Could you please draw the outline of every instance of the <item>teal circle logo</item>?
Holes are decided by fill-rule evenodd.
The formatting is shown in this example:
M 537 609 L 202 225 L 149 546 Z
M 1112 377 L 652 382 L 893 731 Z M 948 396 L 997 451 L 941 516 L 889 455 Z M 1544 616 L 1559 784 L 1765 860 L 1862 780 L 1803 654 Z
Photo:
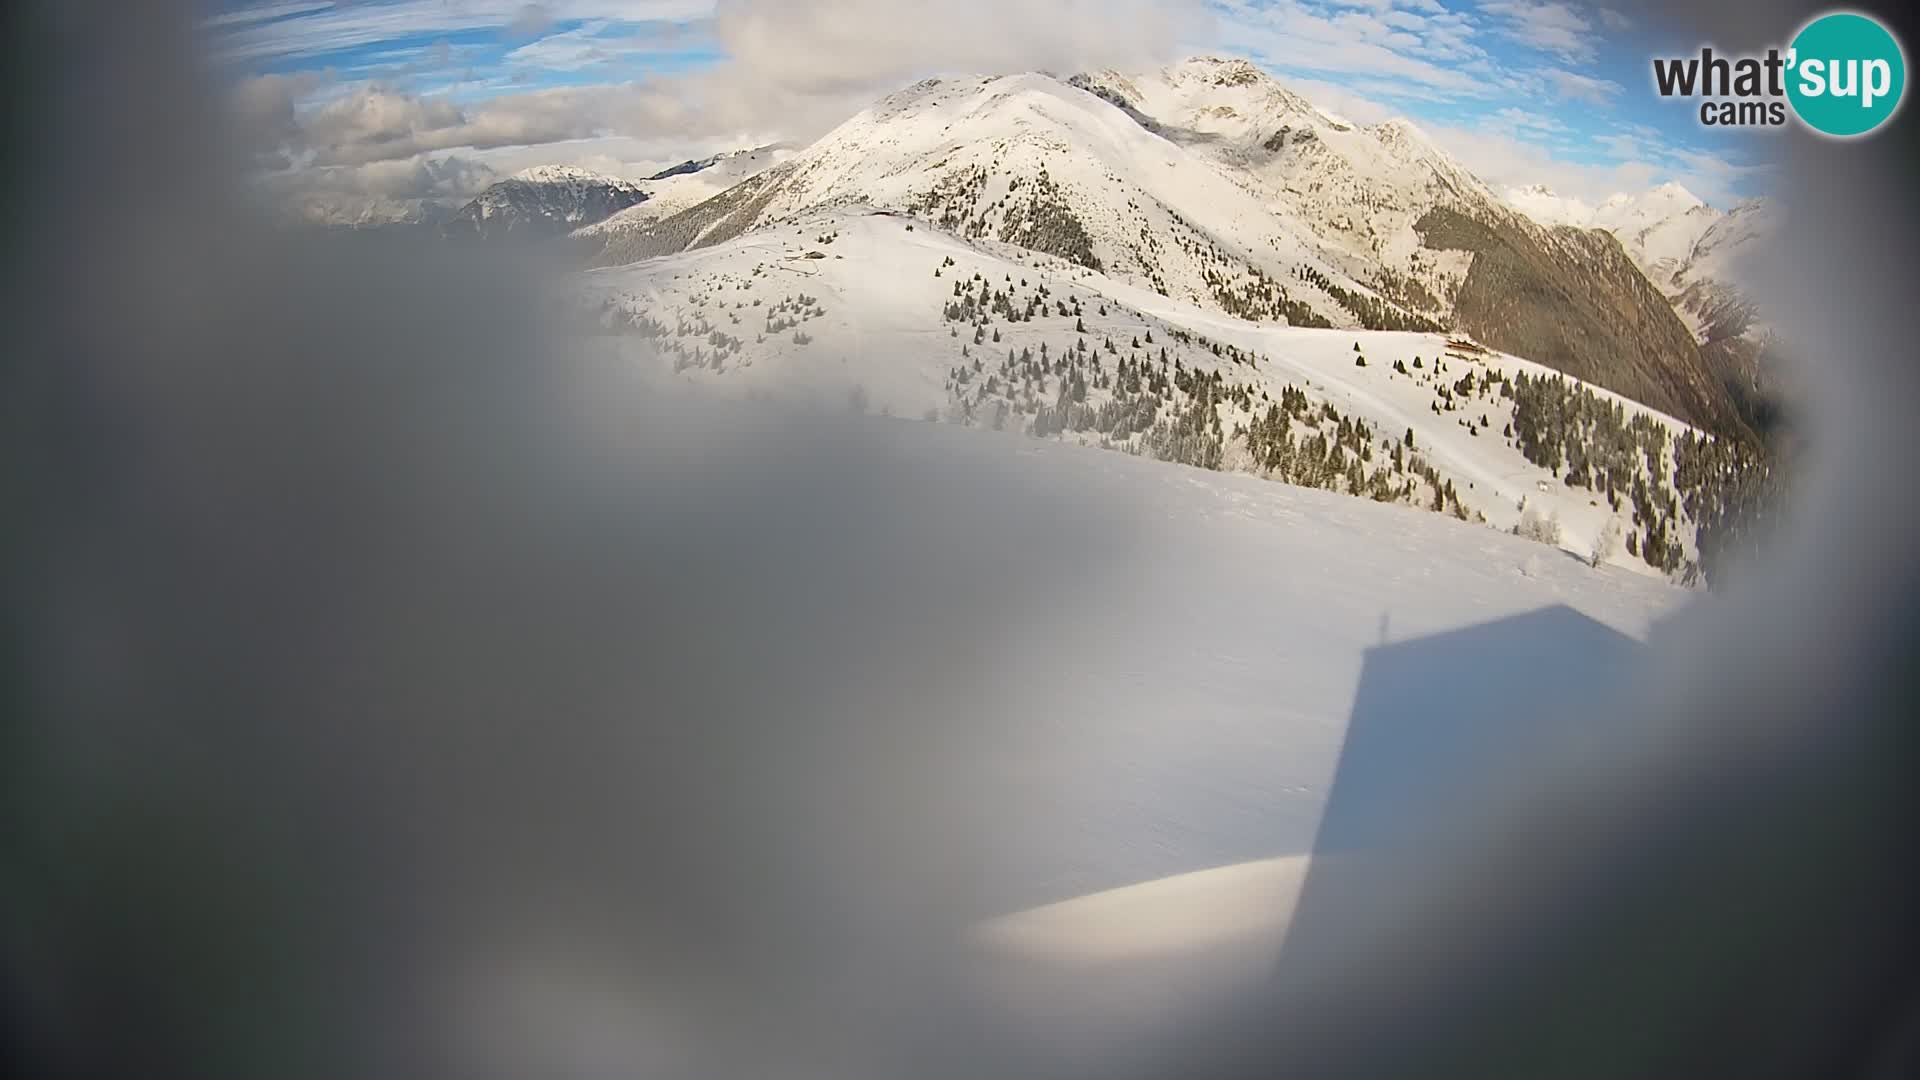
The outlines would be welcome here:
M 1886 122 L 1899 107 L 1904 91 L 1905 73 L 1904 54 L 1896 38 L 1878 22 L 1864 15 L 1843 12 L 1824 15 L 1807 24 L 1790 43 L 1787 95 L 1798 117 L 1814 130 L 1836 138 L 1864 135 Z

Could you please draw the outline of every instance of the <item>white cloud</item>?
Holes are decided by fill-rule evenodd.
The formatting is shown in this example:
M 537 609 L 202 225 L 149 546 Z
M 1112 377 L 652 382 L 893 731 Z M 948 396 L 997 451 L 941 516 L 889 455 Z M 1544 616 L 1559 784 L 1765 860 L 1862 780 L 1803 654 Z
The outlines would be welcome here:
M 646 79 L 628 87 L 598 91 L 619 98 L 607 111 L 617 121 L 608 129 L 645 138 L 676 134 L 692 141 L 725 133 L 751 141 L 810 140 L 883 95 L 929 75 L 1050 70 L 1061 73 L 1100 67 L 1134 68 L 1175 60 L 1212 38 L 1212 21 L 1199 0 L 1065 0 L 1047 5 L 1026 0 L 844 0 L 831 4 L 801 5 L 779 0 L 722 0 L 701 32 L 712 37 L 724 59 L 698 70 Z
M 643 54 L 657 55 L 674 53 L 687 47 L 694 39 L 677 23 L 648 25 L 629 33 L 608 33 L 615 24 L 604 21 L 593 21 L 576 28 L 543 36 L 506 54 L 504 62 L 511 67 L 543 71 L 574 72 L 614 63 Z
M 506 27 L 506 31 L 510 36 L 521 37 L 536 37 L 545 32 L 552 23 L 552 15 L 545 6 L 537 3 L 528 3 L 523 5 Z
M 264 189 L 279 207 L 292 210 L 314 220 L 352 221 L 364 217 L 377 220 L 397 216 L 426 201 L 455 203 L 463 201 L 501 177 L 497 170 L 464 155 L 441 155 L 345 166 L 314 168 L 264 177 Z
M 429 94 L 364 83 L 315 88 L 310 78 L 272 77 L 243 84 L 240 107 L 247 146 L 261 164 L 307 163 L 334 187 L 443 193 L 483 175 L 553 160 L 628 176 L 644 164 L 777 139 L 810 140 L 883 94 L 931 74 L 1143 67 L 1222 47 L 1259 59 L 1312 100 L 1359 123 L 1374 123 L 1432 103 L 1485 102 L 1492 111 L 1447 125 L 1422 124 L 1445 147 L 1495 186 L 1540 183 L 1595 200 L 1654 177 L 1675 177 L 1711 199 L 1751 174 L 1661 143 L 1656 135 L 1616 127 L 1598 142 L 1583 139 L 1547 105 L 1610 105 L 1624 92 L 1615 82 L 1571 69 L 1618 16 L 1541 0 L 1493 0 L 1475 13 L 1424 0 L 971 0 L 841 0 L 837 3 L 753 0 L 552 0 L 533 12 L 514 0 L 470 0 L 458 5 L 402 1 L 286 18 L 270 26 L 234 19 L 230 43 L 282 55 L 441 26 L 570 24 L 517 45 L 500 66 L 477 69 Z M 641 52 L 683 52 L 696 39 L 722 57 L 706 67 L 620 84 L 518 92 L 514 84 L 543 72 L 590 72 Z M 1491 30 L 1567 59 L 1568 66 L 1508 66 L 1477 44 Z M 658 20 L 641 32 L 621 31 L 635 19 L 693 19 L 692 29 L 669 34 Z M 410 63 L 434 63 L 425 45 L 388 51 Z M 1554 156 L 1583 149 L 1606 157 L 1600 165 L 1569 163 Z M 429 165 L 458 155 L 471 169 Z
M 289 85 L 263 84 L 250 90 L 255 97 L 273 98 L 271 110 L 257 104 L 243 136 L 251 145 L 283 151 L 287 159 L 317 167 L 359 166 L 381 161 L 410 161 L 424 154 L 542 144 L 620 134 L 696 141 L 723 133 L 759 141 L 817 135 L 884 93 L 930 73 L 1134 67 L 1175 59 L 1193 40 L 1209 38 L 1210 19 L 1197 0 L 1069 0 L 1045 5 L 1022 0 L 846 0 L 830 5 L 798 5 L 779 0 L 720 0 L 706 28 L 727 58 L 710 68 L 632 83 L 498 94 L 509 74 L 486 73 L 471 82 L 428 95 L 384 85 L 359 85 L 303 112 L 290 124 Z M 636 43 L 602 38 L 607 25 L 597 22 L 530 41 L 511 54 L 507 68 L 583 69 Z M 413 25 L 432 13 L 406 3 L 383 7 L 370 22 L 332 24 L 326 42 L 388 33 L 395 18 Z M 518 5 L 478 3 L 462 17 L 510 20 Z M 675 3 L 628 4 L 627 15 L 675 10 Z M 293 31 L 306 48 L 321 40 L 312 26 Z M 550 13 L 557 19 L 580 9 L 556 1 Z M 455 99 L 476 92 L 497 94 L 472 105 Z M 696 6 L 679 0 L 678 11 Z
M 203 24 L 212 35 L 216 54 L 227 60 L 249 62 L 309 57 L 411 37 L 480 29 L 497 29 L 525 36 L 551 22 L 601 19 L 639 22 L 700 20 L 712 15 L 715 0 L 552 0 L 537 6 L 521 0 L 461 0 L 460 4 L 437 0 L 400 0 L 382 4 L 337 4 L 317 9 L 293 4 L 305 12 L 274 21 L 214 22 Z
M 1567 125 L 1548 115 L 1514 107 L 1506 107 L 1497 110 L 1483 118 L 1481 126 L 1486 130 L 1524 132 L 1551 137 L 1571 135 L 1571 130 Z
M 252 156 L 256 163 L 272 168 L 283 168 L 292 163 L 286 148 L 300 139 L 301 128 L 297 108 L 298 103 L 317 90 L 326 80 L 318 73 L 268 74 L 243 80 L 234 87 L 229 102 L 231 118 L 242 152 Z
M 1423 126 L 1432 140 L 1496 190 L 1540 184 L 1562 195 L 1593 202 L 1623 188 L 1645 186 L 1613 166 L 1582 165 L 1559 158 L 1537 139 L 1517 130 L 1501 130 L 1498 123 L 1479 127 Z
M 1553 0 L 1490 0 L 1480 5 L 1480 11 L 1503 21 L 1500 33 L 1509 39 L 1578 63 L 1590 62 L 1596 58 L 1594 26 L 1586 15 L 1571 5 Z
M 1403 111 L 1378 101 L 1345 85 L 1304 78 L 1288 78 L 1285 84 L 1318 107 L 1354 123 L 1370 125 L 1403 115 Z
M 1654 130 L 1636 125 L 1621 125 L 1608 133 L 1587 140 L 1555 119 L 1508 107 L 1486 115 L 1477 126 L 1421 125 L 1434 142 L 1498 191 L 1540 185 L 1573 202 L 1595 205 L 1616 193 L 1637 193 L 1657 184 L 1676 181 L 1713 205 L 1726 206 L 1738 201 L 1745 187 L 1768 173 L 1768 166 L 1744 163 L 1727 155 L 1675 144 Z M 1601 162 L 1573 161 L 1558 151 L 1579 148 L 1584 141 L 1601 151 Z
M 1625 90 L 1619 83 L 1562 69 L 1544 69 L 1537 74 L 1545 83 L 1551 96 L 1556 100 L 1599 105 L 1607 105 Z
M 790 92 L 874 94 L 930 74 L 965 72 L 999 73 L 1034 69 L 1068 71 L 1089 67 L 1129 67 L 1174 59 L 1203 31 L 1208 18 L 1197 0 L 1058 0 L 1052 3 L 1012 0 L 843 0 L 830 4 L 803 5 L 786 0 L 721 0 L 714 14 L 714 34 L 729 59 L 729 75 Z
M 545 36 L 509 52 L 504 59 L 508 65 L 554 71 L 574 71 L 612 61 L 635 43 L 631 38 L 603 38 L 607 23 L 594 22 L 575 29 Z
M 624 116 L 642 107 L 644 97 L 630 87 L 564 88 L 501 96 L 467 107 L 440 95 L 424 96 L 366 83 L 356 86 L 302 112 L 291 107 L 291 98 L 311 85 L 294 77 L 268 76 L 246 81 L 238 89 L 237 140 L 258 159 L 286 161 L 316 167 L 367 165 L 375 162 L 409 160 L 434 151 L 540 144 L 597 135 L 619 126 Z
M 1609 168 L 1646 177 L 1649 182 L 1676 181 L 1713 205 L 1726 206 L 1740 200 L 1742 191 L 1771 172 L 1771 165 L 1748 163 L 1736 154 L 1677 144 L 1656 129 L 1631 123 L 1615 125 L 1610 131 L 1592 137 L 1592 142 L 1610 162 Z
M 1409 84 L 1409 89 L 1443 93 L 1450 97 L 1480 97 L 1492 92 L 1487 83 L 1460 66 L 1486 54 L 1472 42 L 1472 22 L 1467 16 L 1442 10 L 1418 12 L 1399 10 L 1381 15 L 1350 11 L 1328 14 L 1326 9 L 1297 0 L 1260 3 L 1249 0 L 1211 0 L 1211 5 L 1232 28 L 1232 45 L 1283 72 L 1337 75 Z
M 324 11 L 333 5 L 327 0 L 293 0 L 293 2 L 269 3 L 239 8 L 215 14 L 203 20 L 202 26 L 213 29 L 237 27 L 285 18 L 291 16 Z

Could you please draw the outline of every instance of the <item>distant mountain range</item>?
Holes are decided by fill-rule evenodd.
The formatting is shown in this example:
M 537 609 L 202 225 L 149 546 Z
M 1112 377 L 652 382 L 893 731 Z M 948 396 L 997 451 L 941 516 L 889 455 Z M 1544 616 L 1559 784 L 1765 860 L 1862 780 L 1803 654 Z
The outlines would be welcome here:
M 832 207 L 867 206 L 908 214 L 969 241 L 1025 248 L 1208 309 L 1259 322 L 1393 330 L 1457 330 L 1706 427 L 1734 431 L 1745 426 L 1740 407 L 1702 350 L 1699 315 L 1676 313 L 1713 308 L 1704 285 L 1688 300 L 1648 276 L 1659 257 L 1685 261 L 1658 218 L 1635 230 L 1624 213 L 1614 228 L 1539 220 L 1495 193 L 1403 119 L 1361 126 L 1319 109 L 1244 60 L 1200 58 L 1152 72 L 929 80 L 881 100 L 798 153 L 739 166 L 740 182 L 670 215 L 636 208 L 577 235 L 598 247 L 594 262 L 610 265 L 721 243 Z
M 705 200 L 789 154 L 791 149 L 778 144 L 722 153 L 672 166 L 640 181 L 556 163 L 528 168 L 490 185 L 466 202 L 452 204 L 426 199 L 311 200 L 297 208 L 297 217 L 309 225 L 355 229 L 432 227 L 449 237 L 489 239 L 551 237 L 604 224 L 614 229 L 663 217 Z
M 1760 201 L 1718 211 L 1675 184 L 1591 206 L 1536 186 L 1496 193 L 1405 120 L 1359 125 L 1317 107 L 1244 60 L 1203 57 L 1154 71 L 932 79 L 884 98 L 804 149 L 775 144 L 689 160 L 636 181 L 558 165 L 530 169 L 493 185 L 452 212 L 415 205 L 399 216 L 450 238 L 567 240 L 600 266 L 716 245 L 837 207 L 870 207 L 909 215 L 971 242 L 1025 248 L 1175 299 L 1251 321 L 1306 326 L 1462 332 L 1715 431 L 1744 431 L 1766 426 L 1768 327 L 1738 281 L 1739 266 L 1770 236 L 1775 211 Z
M 439 226 L 444 236 L 490 240 L 557 236 L 607 217 L 649 199 L 649 193 L 641 184 L 569 166 L 548 165 L 527 169 L 488 187 Z
M 1777 341 L 1748 285 L 1749 274 L 1778 228 L 1779 210 L 1763 199 L 1746 200 L 1724 210 L 1712 207 L 1678 184 L 1666 184 L 1636 196 L 1617 195 L 1592 208 L 1540 186 L 1510 190 L 1509 201 L 1543 222 L 1572 224 L 1612 232 L 1654 285 L 1668 298 L 1697 340 L 1703 358 L 1727 390 L 1744 421 L 1754 429 L 1768 429 L 1779 419 L 1778 360 L 1772 357 Z
M 792 156 L 794 149 L 783 144 L 772 144 L 712 156 L 695 161 L 688 161 L 655 174 L 639 184 L 647 194 L 646 199 L 601 221 L 587 224 L 576 232 L 578 236 L 597 239 L 597 246 L 602 246 L 617 234 L 638 229 L 703 202 Z

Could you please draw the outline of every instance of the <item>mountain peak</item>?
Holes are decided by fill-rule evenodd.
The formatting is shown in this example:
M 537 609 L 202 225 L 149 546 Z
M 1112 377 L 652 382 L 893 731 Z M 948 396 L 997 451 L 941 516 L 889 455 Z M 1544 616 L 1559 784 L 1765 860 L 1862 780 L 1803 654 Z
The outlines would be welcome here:
M 646 190 L 635 182 L 598 173 L 574 166 L 550 164 L 530 167 L 488 187 L 448 219 L 441 227 L 444 235 L 488 239 L 510 236 L 543 236 L 561 233 L 605 218 L 648 197 Z
M 1535 183 L 1507 189 L 1504 196 L 1507 203 L 1541 225 L 1550 226 L 1571 225 L 1584 227 L 1591 224 L 1597 212 L 1594 207 L 1575 197 L 1562 196 L 1547 184 Z
M 1394 117 L 1373 125 L 1371 131 L 1385 144 L 1403 143 L 1415 145 L 1425 148 L 1433 148 L 1433 144 L 1425 132 L 1410 120 L 1403 117 Z
M 1706 203 L 1685 187 L 1677 182 L 1670 181 L 1654 188 L 1651 194 L 1658 196 L 1665 199 L 1694 206 L 1702 206 Z
M 1208 69 L 1211 77 L 1216 85 L 1225 86 L 1248 85 L 1267 80 L 1268 76 L 1255 65 L 1245 59 L 1205 56 L 1190 59 L 1183 67 Z
M 508 179 L 541 184 L 563 183 L 621 185 L 631 182 L 572 165 L 552 164 L 543 164 L 521 170 L 511 175 Z
M 1021 264 L 1058 282 L 1101 280 L 1256 323 L 1383 330 L 1467 331 L 1493 348 L 1557 358 L 1556 366 L 1678 415 L 1712 421 L 1724 413 L 1687 328 L 1612 238 L 1579 230 L 1550 232 L 1522 217 L 1406 118 L 1362 126 L 1334 119 L 1244 62 L 1203 57 L 1170 67 L 1127 74 L 960 76 L 930 80 L 895 92 L 851 117 L 793 158 L 657 223 L 610 238 L 595 261 L 615 264 L 728 244 L 757 232 L 756 250 L 817 228 L 821 250 L 843 221 L 862 219 L 869 209 L 909 219 L 964 246 Z M 1024 306 L 1001 312 L 1009 324 L 1024 320 Z
M 742 158 L 753 159 L 762 154 L 772 155 L 792 149 L 791 143 L 775 142 L 757 146 L 721 152 L 702 158 L 687 160 L 646 177 L 649 182 L 665 181 L 678 177 L 691 175 L 709 170 L 716 166 L 736 161 Z

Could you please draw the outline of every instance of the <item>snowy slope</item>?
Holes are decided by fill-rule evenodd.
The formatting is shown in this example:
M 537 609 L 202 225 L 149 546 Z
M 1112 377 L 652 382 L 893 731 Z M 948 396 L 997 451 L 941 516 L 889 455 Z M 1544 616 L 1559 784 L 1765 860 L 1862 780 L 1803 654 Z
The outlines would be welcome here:
M 645 462 L 613 475 L 686 493 L 648 516 L 632 554 L 637 580 L 686 582 L 699 607 L 667 606 L 651 626 L 723 598 L 722 629 L 698 641 L 749 688 L 767 666 L 810 689 L 819 677 L 837 692 L 770 700 L 770 723 L 741 726 L 717 709 L 716 754 L 690 758 L 703 798 L 711 775 L 771 776 L 768 785 L 747 784 L 745 825 L 700 834 L 701 847 L 751 852 L 740 877 L 771 902 L 782 942 L 802 934 L 836 973 L 858 958 L 856 991 L 878 987 L 885 999 L 833 1003 L 859 1018 L 862 1041 L 928 996 L 952 1010 L 956 980 L 975 971 L 938 947 L 969 938 L 1016 967 L 982 964 L 979 1005 L 1015 1024 L 1077 1014 L 1048 1036 L 1112 1048 L 1120 1018 L 1168 1024 L 1131 1007 L 1273 967 L 1272 904 L 1253 914 L 1235 902 L 1288 884 L 1249 859 L 1297 866 L 1315 840 L 1379 646 L 1404 648 L 1448 698 L 1463 681 L 1504 693 L 1535 726 L 1563 700 L 1591 703 L 1612 687 L 1581 634 L 1544 634 L 1504 620 L 1546 610 L 1643 639 L 1687 594 L 1612 567 L 1597 571 L 1510 536 L 1394 507 L 1067 445 L 891 418 L 853 422 L 849 458 L 809 483 L 820 457 L 779 427 L 767 442 L 712 438 L 665 442 L 627 433 L 659 426 L 627 396 L 596 386 L 587 403 L 609 433 L 604 452 L 639 441 Z M 1104 967 L 1115 913 L 1133 957 L 1163 958 L 1220 943 L 1250 951 L 1173 986 L 1133 966 Z M 570 1047 L 589 1029 L 616 1041 L 634 1025 L 634 1009 L 572 1007 L 544 1033 Z M 694 650 L 624 645 L 611 649 L 619 674 L 662 672 L 671 693 L 691 678 L 671 669 Z M 785 616 L 772 576 L 818 580 L 797 591 L 821 599 L 819 625 Z M 662 770 L 686 770 L 691 739 L 618 744 Z M 718 434 L 751 429 L 692 392 L 674 403 Z M 798 633 L 836 643 L 825 662 L 787 676 Z M 808 507 L 819 500 L 845 555 L 813 551 Z M 1515 656 L 1561 653 L 1576 671 L 1545 684 Z M 512 952 L 543 989 L 565 980 L 543 953 Z M 676 541 L 744 527 L 753 537 L 712 551 Z M 716 1045 L 738 1044 L 737 995 L 710 1029 Z M 1464 630 L 1477 647 L 1419 651 L 1434 636 Z M 580 1001 L 607 990 L 590 951 Z M 1057 971 L 1047 958 L 1065 956 L 1066 992 L 1039 999 Z M 822 1073 L 893 1076 L 902 1069 L 849 1070 L 838 1056 Z M 876 594 L 888 597 L 884 622 L 863 613 Z M 614 907 L 609 927 L 631 931 L 631 914 Z M 786 902 L 796 876 L 808 903 Z M 740 471 L 760 479 L 735 496 Z
M 1497 347 L 1550 360 L 1558 369 L 1707 425 L 1731 415 L 1687 328 L 1619 247 L 1597 232 L 1541 227 L 1510 208 L 1405 120 L 1359 127 L 1316 109 L 1246 62 L 1203 58 L 1147 75 L 1087 74 L 1064 81 L 1040 74 L 929 80 L 881 100 L 793 157 L 682 213 L 610 235 L 595 262 L 617 264 L 713 245 L 839 207 L 879 207 L 913 214 L 963 239 L 1014 244 L 1173 300 L 1265 324 L 1384 330 L 1464 330 Z
M 1466 268 L 1458 258 L 1423 252 L 1412 225 L 1428 210 L 1443 205 L 1494 216 L 1510 213 L 1484 184 L 1430 142 L 1416 127 L 1401 118 L 1366 127 L 1323 111 L 1244 60 L 1201 57 L 1149 73 L 1101 72 L 1075 80 L 1146 119 L 1154 128 L 1237 177 L 1293 230 L 1314 236 L 1325 258 L 1342 266 L 1349 275 L 1399 293 L 1382 271 L 1412 277 L 1433 299 L 1408 294 L 1406 301 L 1424 310 L 1438 313 Z
M 1367 650 L 1562 603 L 1638 639 L 1690 597 L 1685 591 L 1611 567 L 1594 570 L 1520 539 L 1444 518 L 1304 489 L 992 432 L 960 432 L 899 420 L 885 440 L 906 456 L 935 455 L 1020 490 L 1056 486 L 1123 509 L 1113 527 L 1139 555 L 1128 588 L 1105 593 L 1064 630 L 1048 629 L 1036 680 L 1072 670 L 1071 704 L 1041 694 L 1033 711 L 1050 717 L 1026 774 L 1048 785 L 1055 812 L 1026 819 L 1030 829 L 1008 843 L 1048 869 L 1045 886 L 1015 899 L 1028 906 L 1251 858 L 1300 853 L 1308 850 Z
M 1766 428 L 1791 409 L 1794 390 L 1776 336 L 1762 306 L 1755 299 L 1752 274 L 1767 263 L 1778 224 L 1778 209 L 1761 199 L 1741 203 L 1719 218 L 1700 238 L 1669 280 L 1676 307 L 1702 343 L 1702 354 L 1732 390 L 1743 411 L 1752 417 L 1755 428 Z
M 676 237 L 664 248 L 608 249 L 611 262 L 719 240 L 823 208 L 861 204 L 919 213 L 959 235 L 1018 243 L 1195 303 L 1220 305 L 1222 294 L 1253 290 L 1262 316 L 1285 319 L 1287 298 L 1315 320 L 1336 325 L 1358 325 L 1358 318 L 1322 286 L 1298 276 L 1303 272 L 1367 297 L 1372 291 L 1317 255 L 1299 229 L 1275 216 L 1254 192 L 1094 95 L 1042 74 L 927 81 L 863 110 L 777 170 L 740 206 Z
M 1316 255 L 1406 312 L 1468 331 L 1501 348 L 1550 360 L 1562 370 L 1714 427 L 1730 422 L 1732 409 L 1683 324 L 1645 277 L 1646 259 L 1683 257 L 1688 239 L 1631 218 L 1628 207 L 1611 207 L 1627 256 L 1589 231 L 1600 223 L 1562 218 L 1542 223 L 1516 210 L 1403 118 L 1361 126 L 1321 110 L 1245 60 L 1202 57 L 1146 74 L 1097 73 L 1074 80 L 1210 163 L 1261 200 L 1292 234 L 1311 238 Z M 1362 318 L 1362 325 L 1377 329 L 1419 329 L 1417 324 Z M 1649 217 L 1665 223 L 1670 208 L 1649 208 Z M 1692 198 L 1678 188 L 1662 195 L 1678 202 Z M 1549 194 L 1533 192 L 1534 201 L 1555 202 Z
M 690 208 L 703 202 L 791 156 L 794 149 L 781 143 L 716 155 L 698 162 L 690 162 L 635 183 L 646 195 L 645 201 L 626 208 L 601 221 L 584 226 L 575 232 L 575 236 L 604 239 L 624 231 L 641 227 Z
M 1603 202 L 1596 210 L 1591 226 L 1605 229 L 1613 233 L 1655 284 L 1665 287 L 1679 267 L 1689 259 L 1703 234 L 1712 228 L 1721 215 L 1680 185 L 1669 183 L 1635 197 L 1616 195 Z
M 1762 258 L 1778 226 L 1778 210 L 1765 200 L 1748 200 L 1715 219 L 1676 266 L 1668 281 L 1681 312 L 1697 326 L 1704 340 L 1761 331 L 1758 311 L 1751 297 L 1750 270 Z
M 1614 513 L 1588 490 L 1569 488 L 1529 462 L 1501 435 L 1513 408 L 1493 387 L 1448 396 L 1463 377 L 1550 373 L 1541 366 L 1495 352 L 1479 358 L 1453 353 L 1443 335 L 1381 331 L 1320 330 L 1251 323 L 1005 243 L 955 239 L 908 215 L 851 209 L 807 216 L 792 224 L 756 230 L 721 245 L 587 274 L 588 301 L 603 324 L 633 335 L 683 379 L 746 391 L 796 397 L 840 407 L 852 397 L 876 412 L 1025 430 L 1045 407 L 1058 408 L 1066 375 L 1057 371 L 1035 380 L 994 373 L 1012 358 L 1090 355 L 1088 408 L 1113 398 L 1094 373 L 1110 374 L 1128 357 L 1220 374 L 1229 391 L 1245 387 L 1250 399 L 1218 407 L 1222 435 L 1250 422 L 1290 386 L 1306 394 L 1314 410 L 1330 405 L 1344 421 L 1365 422 L 1378 467 L 1411 428 L 1418 453 L 1457 494 L 1463 513 L 1505 530 L 1520 520 L 1522 499 L 1533 513 L 1561 519 L 1565 549 L 1584 556 Z M 966 295 L 1004 294 L 1008 311 L 981 324 L 949 318 L 963 287 Z M 1141 452 L 1143 435 L 1116 439 L 1067 430 L 1058 438 Z M 1434 494 L 1431 481 L 1406 477 L 1405 505 L 1426 507 Z M 1244 442 L 1229 438 L 1225 467 L 1259 471 L 1244 455 Z M 1677 421 L 1601 391 L 1633 413 L 1648 413 L 1675 433 L 1686 429 Z M 1618 552 L 1622 566 L 1645 566 Z
M 1679 184 L 1668 183 L 1638 194 L 1615 193 L 1595 208 L 1536 186 L 1507 191 L 1506 201 L 1541 223 L 1603 229 L 1613 234 L 1654 285 L 1671 299 L 1677 312 L 1702 343 L 1740 334 L 1755 317 L 1744 269 L 1771 237 L 1777 221 L 1777 209 L 1764 199 L 1747 200 L 1725 211 L 1710 206 Z

